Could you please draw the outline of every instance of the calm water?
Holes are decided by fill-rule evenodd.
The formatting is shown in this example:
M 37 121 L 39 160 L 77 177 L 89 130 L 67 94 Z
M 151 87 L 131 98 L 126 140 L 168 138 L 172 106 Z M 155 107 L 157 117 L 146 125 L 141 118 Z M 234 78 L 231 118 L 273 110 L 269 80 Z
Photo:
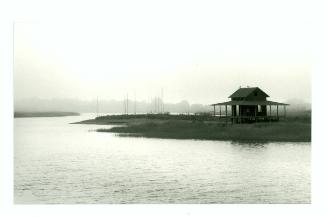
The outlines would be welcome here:
M 77 117 L 39 118 L 23 118 L 14 120 L 15 132 L 15 203 L 310 203 L 310 143 L 302 143 L 237 144 L 232 142 L 133 138 L 122 138 L 110 133 L 100 133 L 91 131 L 104 126 L 88 125 L 70 125 L 71 122 L 87 119 L 88 115 Z

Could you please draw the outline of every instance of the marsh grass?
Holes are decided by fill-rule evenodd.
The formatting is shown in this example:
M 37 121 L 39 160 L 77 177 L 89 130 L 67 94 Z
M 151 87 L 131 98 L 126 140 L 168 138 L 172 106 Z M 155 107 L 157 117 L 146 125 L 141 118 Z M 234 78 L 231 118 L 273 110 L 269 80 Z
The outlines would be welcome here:
M 311 142 L 311 122 L 304 118 L 294 118 L 296 119 L 277 122 L 266 122 L 250 124 L 227 124 L 223 122 L 205 121 L 170 120 L 162 121 L 150 120 L 152 121 L 131 121 L 125 126 L 118 126 L 108 129 L 98 129 L 97 132 L 111 132 L 116 133 L 120 136 L 130 136 L 139 137 L 160 138 L 185 139 L 225 140 L 238 141 L 258 141 L 262 142 L 267 141 L 307 142 Z

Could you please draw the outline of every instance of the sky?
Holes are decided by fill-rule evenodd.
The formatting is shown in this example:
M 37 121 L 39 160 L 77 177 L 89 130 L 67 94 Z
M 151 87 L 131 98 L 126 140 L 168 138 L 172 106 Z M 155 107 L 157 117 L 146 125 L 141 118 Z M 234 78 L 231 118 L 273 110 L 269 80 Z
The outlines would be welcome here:
M 159 3 L 155 1 L 147 1 L 139 4 L 133 3 L 112 5 L 96 11 L 91 9 L 71 19 L 73 14 L 65 13 L 58 15 L 61 19 L 43 20 L 17 20 L 14 25 L 14 94 L 15 100 L 34 97 L 49 99 L 54 98 L 72 98 L 87 100 L 97 98 L 122 100 L 127 93 L 132 97 L 136 96 L 137 100 L 147 100 L 160 95 L 163 89 L 164 100 L 168 102 L 177 102 L 187 100 L 192 103 L 208 104 L 228 100 L 228 96 L 241 86 L 258 86 L 270 95 L 270 100 L 283 101 L 295 98 L 311 102 L 311 32 L 310 28 L 312 12 L 306 3 L 289 1 L 229 1 L 225 3 L 214 1 L 170 1 Z

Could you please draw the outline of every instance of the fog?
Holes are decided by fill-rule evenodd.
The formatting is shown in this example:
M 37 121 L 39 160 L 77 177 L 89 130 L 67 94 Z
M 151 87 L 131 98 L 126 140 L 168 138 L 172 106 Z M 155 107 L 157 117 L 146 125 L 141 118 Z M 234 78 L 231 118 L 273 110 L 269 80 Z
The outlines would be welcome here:
M 15 100 L 15 111 L 20 112 L 32 112 L 55 111 L 89 113 L 126 113 L 126 106 L 128 109 L 128 114 L 141 113 L 161 113 L 165 112 L 176 113 L 200 113 L 213 111 L 213 108 L 207 104 L 197 104 L 191 103 L 185 100 L 175 103 L 164 102 L 159 98 L 153 98 L 149 101 L 140 101 L 128 100 L 128 108 L 126 105 L 124 100 L 103 100 L 99 99 L 91 100 L 67 99 L 59 98 L 48 99 L 31 98 Z M 293 112 L 311 111 L 311 104 L 299 99 L 290 99 L 285 102 L 290 104 L 287 111 Z
M 298 4 L 295 11 L 292 5 L 258 5 L 254 7 L 239 2 L 238 8 L 231 4 L 225 4 L 220 7 L 203 4 L 199 5 L 189 4 L 185 7 L 178 5 L 174 7 L 165 6 L 159 7 L 150 4 L 148 8 L 135 6 L 135 10 L 128 10 L 128 14 L 121 8 L 100 20 L 91 20 L 80 22 L 63 21 L 53 22 L 16 22 L 14 26 L 14 89 L 15 109 L 37 109 L 43 108 L 49 110 L 59 109 L 57 101 L 63 103 L 62 108 L 68 108 L 67 100 L 75 103 L 76 110 L 88 110 L 86 104 L 92 107 L 96 98 L 100 99 L 102 105 L 110 105 L 122 108 L 122 102 L 128 93 L 131 99 L 139 102 L 139 108 L 147 109 L 155 97 L 162 97 L 166 104 L 176 104 L 186 100 L 188 104 L 200 104 L 205 105 L 228 100 L 228 96 L 241 86 L 258 86 L 270 96 L 270 100 L 285 102 L 291 99 L 296 99 L 306 103 L 311 101 L 310 21 L 303 14 L 309 12 L 306 6 Z M 49 103 L 48 106 L 33 105 L 33 99 Z M 288 13 L 292 10 L 292 16 Z M 85 105 L 77 108 L 81 104 Z

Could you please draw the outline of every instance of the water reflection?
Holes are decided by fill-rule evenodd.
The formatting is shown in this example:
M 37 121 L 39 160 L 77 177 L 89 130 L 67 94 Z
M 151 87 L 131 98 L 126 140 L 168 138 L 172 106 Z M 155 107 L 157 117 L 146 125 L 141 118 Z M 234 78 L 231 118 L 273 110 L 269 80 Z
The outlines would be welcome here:
M 231 143 L 230 144 L 235 146 L 239 146 L 243 148 L 245 147 L 258 149 L 259 148 L 265 148 L 267 144 L 271 143 L 269 142 L 253 142 L 255 141 L 251 142 L 237 141 L 231 141 Z

